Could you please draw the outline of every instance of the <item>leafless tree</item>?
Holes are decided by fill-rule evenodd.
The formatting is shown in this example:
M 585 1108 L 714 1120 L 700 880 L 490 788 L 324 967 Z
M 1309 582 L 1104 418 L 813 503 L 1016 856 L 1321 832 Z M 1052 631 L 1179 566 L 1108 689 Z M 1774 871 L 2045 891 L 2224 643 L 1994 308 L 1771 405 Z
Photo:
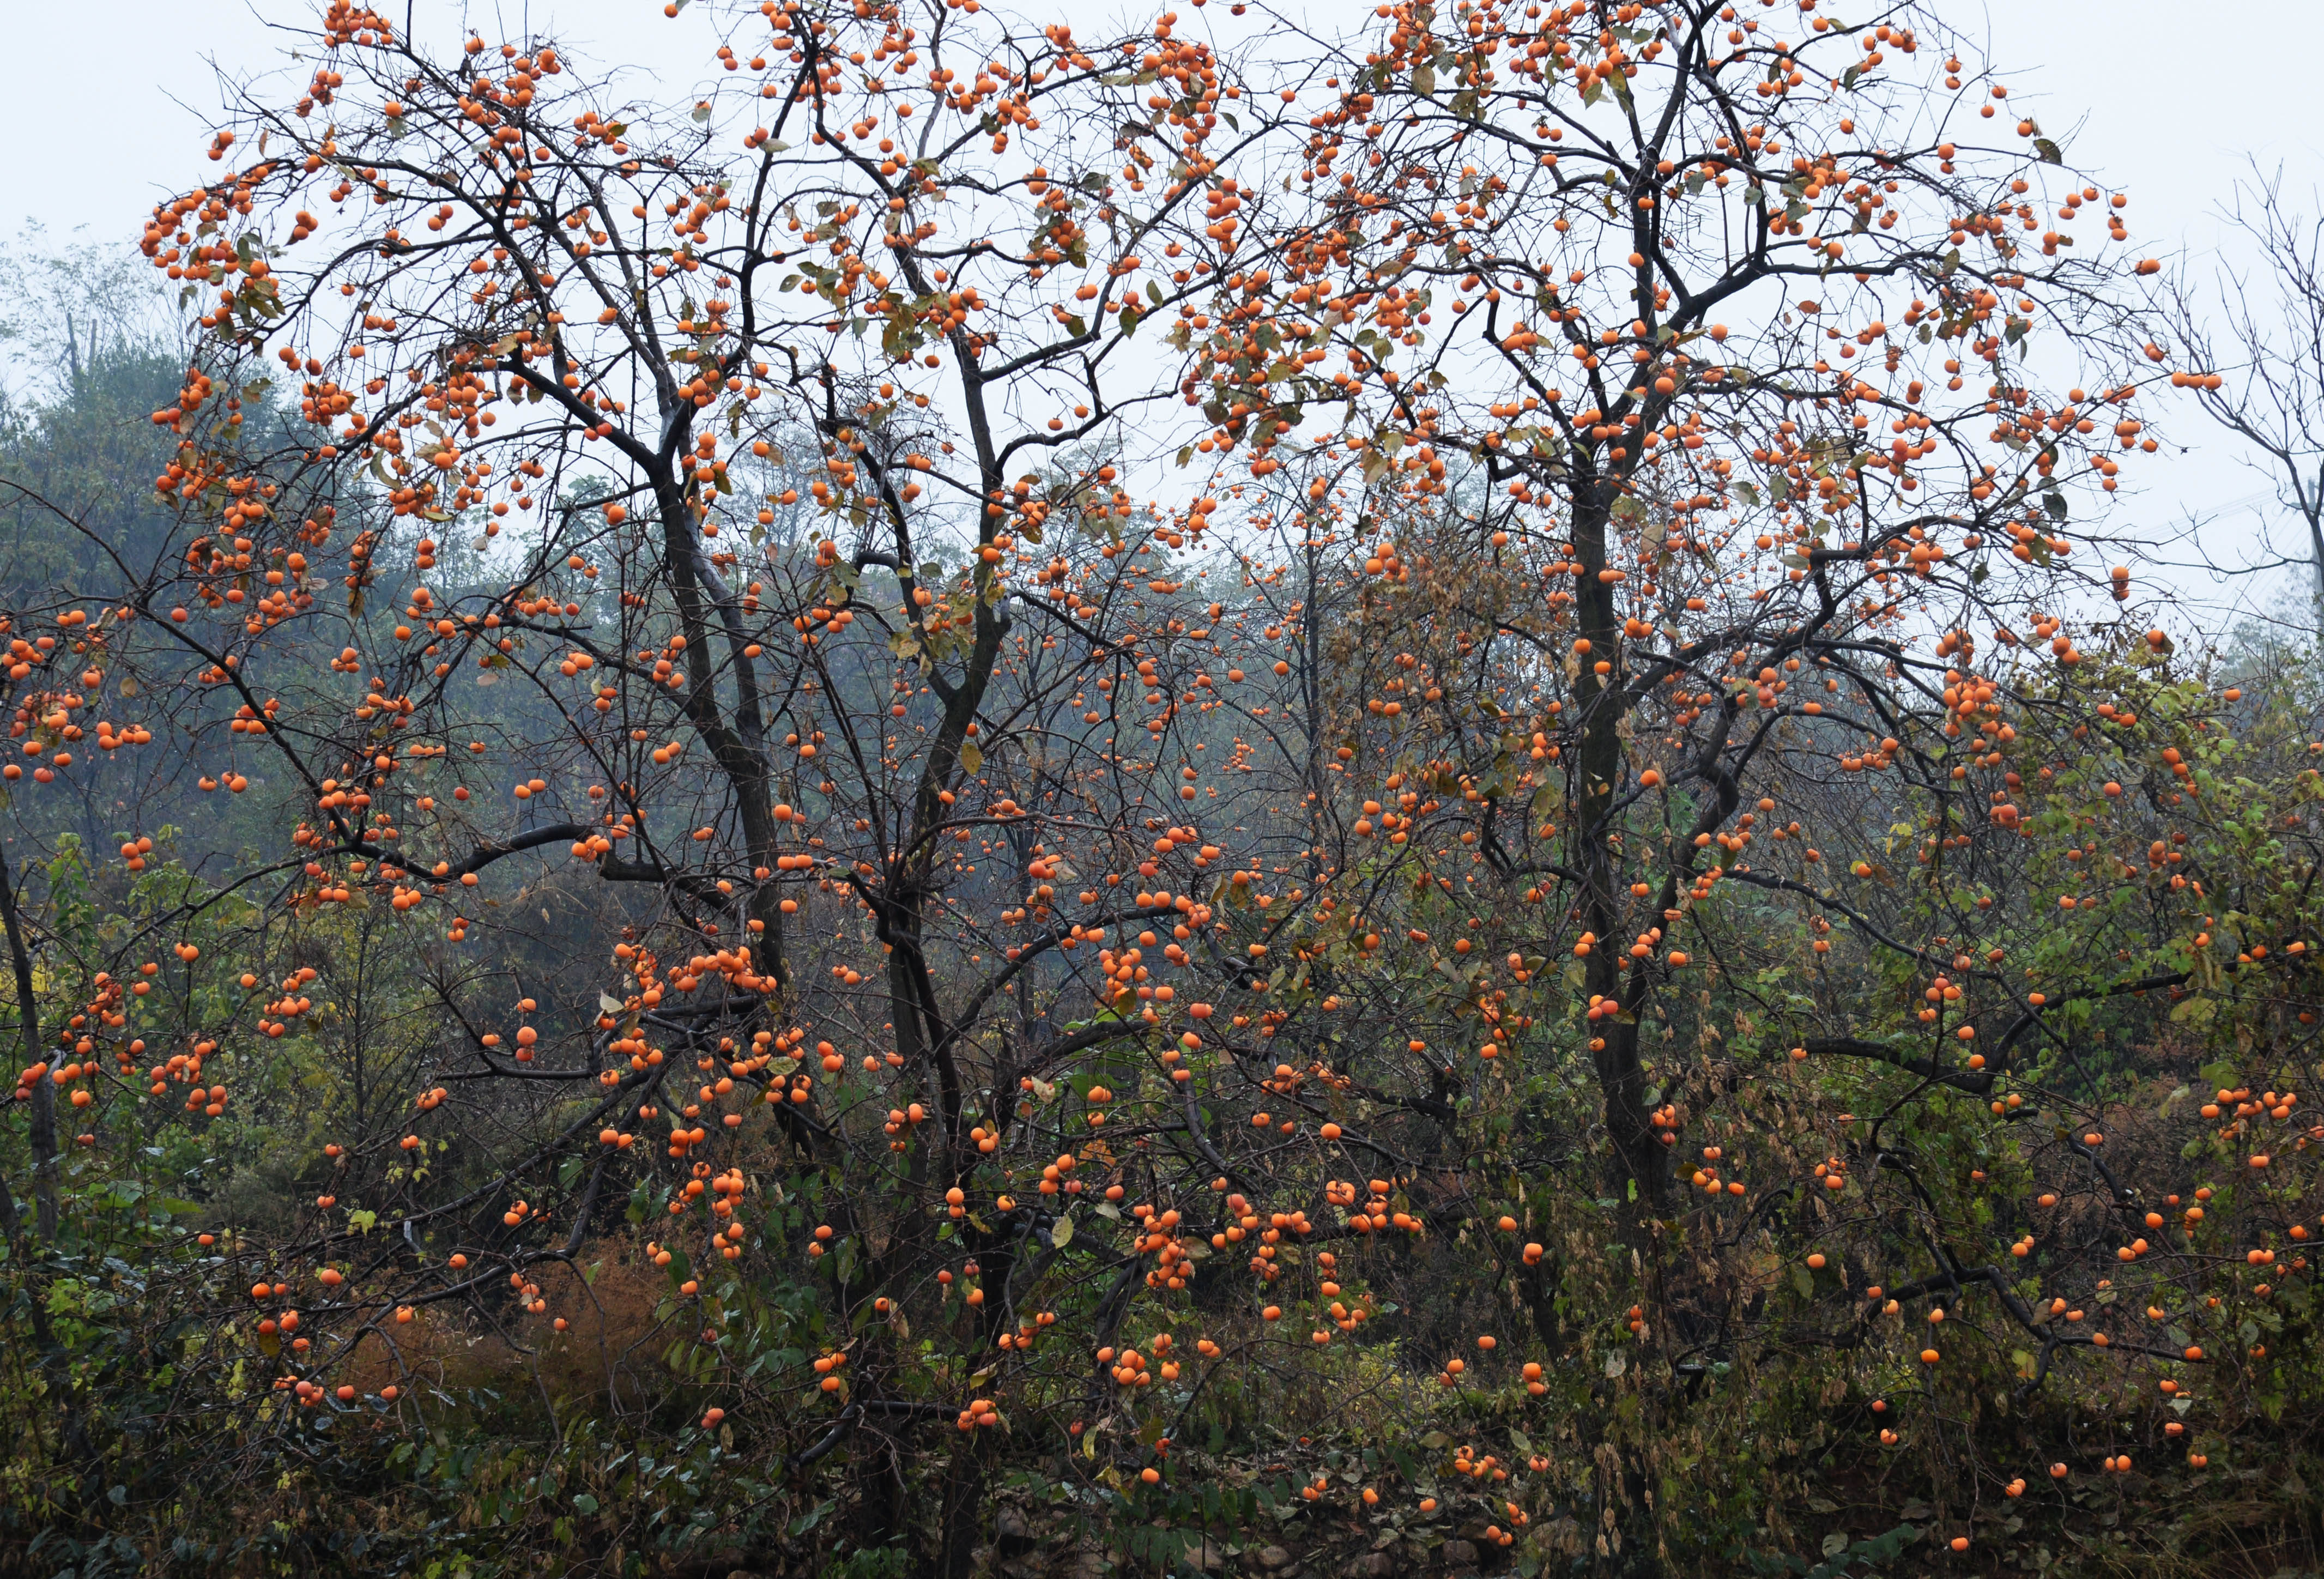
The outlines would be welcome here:
M 2297 513 L 2307 531 L 2305 559 L 2314 577 L 2318 627 L 2324 630 L 2324 219 L 2294 206 L 2283 189 L 2282 171 L 2263 175 L 2255 165 L 2251 181 L 2237 183 L 2222 213 L 2232 230 L 2249 239 L 2254 258 L 2239 263 L 2223 257 L 2208 284 L 2182 279 L 2169 304 L 2172 329 L 2186 365 L 2172 382 L 2192 387 L 2204 411 L 2246 447 L 2245 462 L 2267 476 L 2283 507 Z

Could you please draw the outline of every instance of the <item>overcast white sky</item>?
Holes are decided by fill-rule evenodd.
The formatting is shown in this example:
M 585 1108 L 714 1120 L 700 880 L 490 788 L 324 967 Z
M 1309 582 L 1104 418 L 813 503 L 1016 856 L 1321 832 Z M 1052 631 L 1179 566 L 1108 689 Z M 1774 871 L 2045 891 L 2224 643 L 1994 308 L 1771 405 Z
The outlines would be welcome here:
M 2324 118 L 2318 115 L 2315 63 L 2324 57 L 2324 0 L 2245 0 L 2232 36 L 2190 29 L 2187 6 L 2170 0 L 1936 0 L 1934 8 L 1961 32 L 1985 36 L 2015 105 L 2030 106 L 2078 166 L 2131 194 L 2131 233 L 2153 254 L 2203 260 L 2232 244 L 2215 211 L 2222 190 L 2248 158 L 2285 169 L 2287 187 L 2303 200 L 2324 183 Z M 37 218 L 56 239 L 79 227 L 134 243 L 151 202 L 201 177 L 216 87 L 201 59 L 237 74 L 281 62 L 284 42 L 266 23 L 311 15 L 308 0 L 105 0 L 97 6 L 0 0 L 0 58 L 8 61 L 14 125 L 42 129 L 0 181 L 0 235 Z M 701 79 L 715 46 L 706 5 L 666 21 L 659 0 L 512 0 L 497 6 L 411 0 L 419 36 L 445 36 L 471 16 L 496 37 L 550 27 L 576 57 L 656 71 L 678 92 Z M 2216 556 L 2254 553 L 2265 515 L 2276 515 L 2279 545 L 2295 547 L 2261 476 L 2239 468 L 2220 440 L 2185 414 L 2164 431 L 2190 455 L 2139 469 L 2139 492 L 2125 503 L 2156 524 L 2193 512 L 2219 518 L 2206 538 Z M 2268 602 L 2288 582 L 2282 576 L 2205 588 L 2231 603 Z M 109 53 L 102 88 L 89 72 L 91 26 L 130 47 Z M 1342 12 L 1351 25 L 1370 8 L 1353 0 L 1309 0 L 1308 12 L 1321 23 Z

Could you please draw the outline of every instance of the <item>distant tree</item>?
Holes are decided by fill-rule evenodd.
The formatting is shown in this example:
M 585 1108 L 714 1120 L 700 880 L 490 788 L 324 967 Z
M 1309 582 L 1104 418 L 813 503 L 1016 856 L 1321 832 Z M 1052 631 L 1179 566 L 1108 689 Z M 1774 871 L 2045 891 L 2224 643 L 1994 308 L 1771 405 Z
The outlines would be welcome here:
M 91 585 L 104 544 L 134 554 L 157 548 L 168 533 L 167 512 L 152 498 L 150 481 L 171 452 L 169 439 L 150 422 L 156 402 L 170 400 L 182 381 L 190 343 L 166 308 L 167 293 L 131 248 L 106 249 L 82 237 L 61 248 L 35 225 L 12 244 L 0 244 L 0 263 L 19 284 L 8 309 L 0 312 L 0 579 L 14 606 L 47 586 Z
M 2191 388 L 2202 411 L 2239 444 L 2242 460 L 2266 476 L 2281 507 L 2299 518 L 2307 538 L 2304 558 L 2313 577 L 2314 629 L 2324 633 L 2324 219 L 2301 214 L 2286 199 L 2281 172 L 2235 186 L 2223 217 L 2257 254 L 2255 267 L 2221 263 L 2209 283 L 2182 279 L 2175 285 L 2165 318 L 2173 387 Z

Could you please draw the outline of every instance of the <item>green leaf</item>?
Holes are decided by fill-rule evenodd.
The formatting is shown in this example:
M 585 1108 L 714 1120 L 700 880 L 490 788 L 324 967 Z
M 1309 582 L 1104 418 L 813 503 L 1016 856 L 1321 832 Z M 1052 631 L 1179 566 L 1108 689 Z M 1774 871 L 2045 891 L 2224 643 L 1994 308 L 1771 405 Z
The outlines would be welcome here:
M 593 1515 L 599 1510 L 599 1504 L 596 1499 L 587 1492 L 576 1492 L 571 1499 L 574 1508 L 585 1515 Z
M 964 740 L 958 754 L 961 765 L 967 773 L 973 775 L 981 771 L 983 762 L 982 751 L 973 740 Z
M 1072 1242 L 1074 1233 L 1074 1222 L 1069 1214 L 1058 1218 L 1051 1232 L 1050 1240 L 1054 1248 L 1061 1250 Z
M 2171 1010 L 2169 1019 L 2172 1023 L 2205 1025 L 2210 1022 L 2216 1011 L 2216 1004 L 2213 1000 L 2200 995 L 2192 995 L 2183 1000 Z

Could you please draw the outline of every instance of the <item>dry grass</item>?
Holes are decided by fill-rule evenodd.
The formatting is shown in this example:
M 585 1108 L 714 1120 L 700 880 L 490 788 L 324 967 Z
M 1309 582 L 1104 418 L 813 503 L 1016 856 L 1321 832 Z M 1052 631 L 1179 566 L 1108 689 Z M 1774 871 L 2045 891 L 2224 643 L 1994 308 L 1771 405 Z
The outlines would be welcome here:
M 488 1313 L 422 1307 L 410 1321 L 366 1336 L 346 1367 L 346 1379 L 367 1393 L 392 1385 L 407 1394 L 456 1394 L 483 1386 L 513 1397 L 516 1384 L 534 1391 L 563 1415 L 572 1408 L 635 1408 L 650 1394 L 650 1373 L 659 1371 L 659 1350 L 670 1329 L 656 1319 L 657 1306 L 669 1291 L 665 1275 L 622 1241 L 606 1239 L 589 1248 L 576 1268 L 561 1263 L 539 1265 L 530 1274 L 546 1309 L 537 1315 L 524 1309 L 515 1292 Z

